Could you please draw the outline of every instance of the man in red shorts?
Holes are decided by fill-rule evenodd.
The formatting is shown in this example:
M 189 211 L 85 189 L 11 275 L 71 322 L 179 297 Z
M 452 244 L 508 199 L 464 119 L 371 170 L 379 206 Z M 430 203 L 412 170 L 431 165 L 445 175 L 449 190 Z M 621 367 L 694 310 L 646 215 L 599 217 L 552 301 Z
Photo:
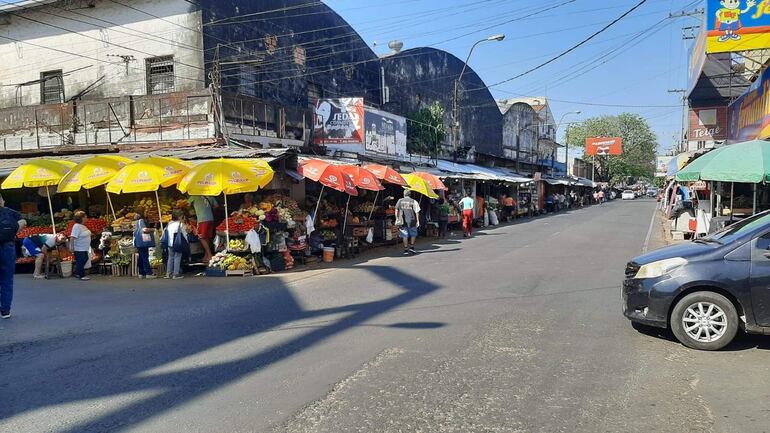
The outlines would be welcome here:
M 201 196 L 191 196 L 189 200 L 190 204 L 194 207 L 196 215 L 198 236 L 204 251 L 203 263 L 208 263 L 212 257 L 212 240 L 214 237 L 215 226 L 214 225 L 213 208 L 219 207 L 215 197 Z

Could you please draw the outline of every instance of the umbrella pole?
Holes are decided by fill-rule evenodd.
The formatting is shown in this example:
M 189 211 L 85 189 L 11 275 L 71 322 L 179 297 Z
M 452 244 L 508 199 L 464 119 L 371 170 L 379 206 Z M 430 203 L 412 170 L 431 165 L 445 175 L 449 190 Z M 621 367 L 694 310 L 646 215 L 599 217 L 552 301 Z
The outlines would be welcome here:
M 347 219 L 349 204 L 351 196 L 349 193 L 348 196 L 346 204 L 345 213 L 343 223 L 343 227 L 342 234 L 343 238 L 345 238 L 345 234 Z
M 51 200 L 49 186 L 46 186 L 46 193 L 49 206 L 49 210 L 53 232 L 54 235 L 56 235 L 56 230 L 54 218 L 54 214 L 52 206 L 52 202 Z
M 373 205 L 368 218 L 367 222 L 371 220 L 373 213 L 378 197 L 380 191 L 378 190 L 376 193 L 373 203 Z
M 324 191 L 325 185 L 322 185 L 322 188 L 319 194 L 319 195 L 316 207 L 312 218 L 315 227 L 316 218 L 317 220 L 317 215 L 319 208 L 321 199 Z
M 162 221 L 161 207 L 159 202 L 159 198 L 158 193 L 156 188 L 155 192 L 156 204 L 158 209 L 159 215 L 159 222 L 161 229 L 161 233 L 164 229 Z
M 114 207 L 111 201 L 111 198 L 109 192 L 105 190 L 106 191 L 107 201 L 109 207 L 111 211 L 113 217 L 113 221 L 117 219 L 115 212 Z
M 229 232 L 229 216 L 227 198 L 227 194 L 223 193 L 224 197 L 224 204 L 226 217 L 225 218 L 225 225 L 226 245 L 225 250 L 226 252 L 229 248 L 230 241 Z
M 734 220 L 733 219 L 734 209 L 734 182 L 731 182 L 731 189 L 730 206 L 731 210 L 730 215 L 730 221 Z

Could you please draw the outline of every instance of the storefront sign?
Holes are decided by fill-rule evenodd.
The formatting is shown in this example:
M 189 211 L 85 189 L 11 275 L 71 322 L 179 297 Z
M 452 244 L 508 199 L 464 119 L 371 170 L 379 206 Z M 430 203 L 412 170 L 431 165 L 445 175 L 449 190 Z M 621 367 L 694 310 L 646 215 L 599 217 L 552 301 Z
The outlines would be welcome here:
M 708 189 L 708 186 L 706 181 L 700 180 L 690 184 L 690 189 L 696 191 L 703 191 Z
M 622 138 L 618 137 L 591 137 L 586 139 L 585 146 L 585 153 L 588 155 L 622 155 Z
M 706 19 L 707 41 L 706 53 L 735 52 L 770 48 L 770 1 L 764 0 L 707 0 Z
M 731 104 L 728 108 L 728 141 L 737 142 L 755 139 L 765 139 L 770 137 L 770 96 L 768 92 L 770 85 L 770 69 L 766 69 L 756 81 L 752 83 L 748 90 Z
M 314 143 L 352 152 L 363 151 L 364 135 L 364 103 L 363 98 L 339 98 L 335 99 L 320 99 L 317 103 L 315 109 Z
M 700 108 L 693 108 L 689 110 L 689 124 L 688 141 L 719 141 L 727 139 L 727 107 L 702 107 Z
M 365 147 L 366 151 L 392 155 L 403 156 L 407 156 L 407 127 L 405 118 L 383 111 L 366 107 L 364 116 L 365 138 Z

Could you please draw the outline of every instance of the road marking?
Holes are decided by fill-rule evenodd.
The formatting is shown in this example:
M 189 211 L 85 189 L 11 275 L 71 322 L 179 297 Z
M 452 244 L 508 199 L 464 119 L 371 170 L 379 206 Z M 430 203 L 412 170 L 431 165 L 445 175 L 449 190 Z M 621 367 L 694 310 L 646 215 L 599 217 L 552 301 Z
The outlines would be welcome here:
M 552 237 L 559 235 L 557 234 L 560 234 L 560 231 L 558 231 L 554 233 L 549 236 Z
M 657 206 L 653 211 L 652 216 L 647 234 L 642 248 L 642 252 L 643 254 L 647 252 L 648 250 L 649 244 L 654 226 L 657 209 Z

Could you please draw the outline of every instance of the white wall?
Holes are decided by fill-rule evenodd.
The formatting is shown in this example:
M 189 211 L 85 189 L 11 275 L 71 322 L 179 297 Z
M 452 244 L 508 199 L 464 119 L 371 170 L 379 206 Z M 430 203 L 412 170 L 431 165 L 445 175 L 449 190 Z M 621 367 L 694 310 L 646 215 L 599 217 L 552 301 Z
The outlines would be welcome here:
M 130 6 L 134 9 L 106 0 L 96 0 L 92 9 L 86 1 L 75 0 L 15 13 L 59 28 L 11 15 L 0 15 L 0 35 L 24 42 L 0 38 L 0 108 L 19 105 L 17 89 L 21 94 L 21 105 L 40 104 L 40 88 L 38 84 L 18 88 L 16 84 L 40 79 L 40 72 L 60 69 L 64 72 L 65 98 L 68 99 L 93 84 L 94 88 L 84 99 L 146 94 L 145 58 L 168 55 L 174 55 L 175 91 L 202 89 L 204 85 L 201 21 L 200 12 L 189 2 L 182 0 L 119 0 L 122 4 Z M 116 55 L 131 55 L 136 59 L 127 65 Z

